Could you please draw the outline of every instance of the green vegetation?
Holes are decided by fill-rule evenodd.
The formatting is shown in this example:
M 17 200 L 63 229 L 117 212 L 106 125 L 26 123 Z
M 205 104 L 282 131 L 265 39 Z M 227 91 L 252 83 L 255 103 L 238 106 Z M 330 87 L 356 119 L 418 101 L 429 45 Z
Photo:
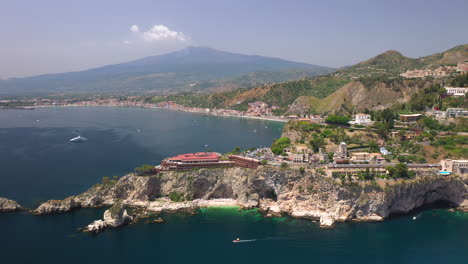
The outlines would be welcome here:
M 175 202 L 179 202 L 184 200 L 184 195 L 181 193 L 175 191 L 171 191 L 173 192 L 169 193 L 169 197 L 171 201 Z
M 288 163 L 284 162 L 281 163 L 281 168 L 284 169 L 289 167 Z
M 411 178 L 415 176 L 415 172 L 413 171 L 409 171 L 407 165 L 403 163 L 399 163 L 394 166 L 390 166 L 386 167 L 386 169 L 388 172 L 388 176 L 391 178 Z
M 135 173 L 139 176 L 143 176 L 154 175 L 155 173 L 155 166 L 146 164 L 139 167 L 137 167 L 134 169 Z
M 271 144 L 271 149 L 273 153 L 277 155 L 281 155 L 284 154 L 284 149 L 290 146 L 290 139 L 287 137 L 283 137 L 273 142 L 272 146 Z
M 326 123 L 330 124 L 345 125 L 349 125 L 349 120 L 350 122 L 351 118 L 347 116 L 335 115 L 329 115 L 325 120 Z
M 305 132 L 314 132 L 312 131 L 319 133 L 321 132 L 320 127 L 321 129 L 321 125 L 312 123 L 306 121 L 302 121 L 292 122 L 290 120 L 289 124 L 288 124 L 290 129 Z
M 314 152 L 318 152 L 320 148 L 322 148 L 326 146 L 326 141 L 325 143 L 324 137 L 320 136 L 316 134 L 313 134 L 313 137 L 309 142 L 310 145 L 314 151 Z
M 240 146 L 236 146 L 231 152 L 233 154 L 237 154 L 241 153 L 241 147 Z
M 449 82 L 450 86 L 455 87 L 468 87 L 468 74 L 466 73 L 455 77 Z
M 112 185 L 116 183 L 117 183 L 119 177 L 117 176 L 113 176 L 113 177 L 111 180 L 110 177 L 102 177 L 102 184 L 105 185 Z
M 304 167 L 300 167 L 299 170 L 301 174 L 304 174 L 305 172 L 305 168 Z
M 120 212 L 123 208 L 123 204 L 122 199 L 116 199 L 115 198 L 114 203 L 110 209 L 109 210 L 112 218 L 116 218 L 116 217 Z

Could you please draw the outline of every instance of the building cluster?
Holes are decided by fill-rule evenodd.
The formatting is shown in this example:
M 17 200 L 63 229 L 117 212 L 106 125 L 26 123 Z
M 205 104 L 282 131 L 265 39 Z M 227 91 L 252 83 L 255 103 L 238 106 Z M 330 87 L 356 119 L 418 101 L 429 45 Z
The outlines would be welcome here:
M 456 67 L 452 66 L 443 66 L 445 67 L 440 67 L 436 69 L 432 70 L 425 69 L 409 70 L 405 72 L 400 74 L 401 77 L 408 78 L 413 78 L 434 77 L 445 77 L 456 71 Z
M 249 104 L 247 111 L 242 111 L 230 109 L 214 108 L 187 107 L 179 104 L 173 101 L 166 101 L 158 103 L 155 107 L 158 108 L 167 109 L 181 111 L 205 114 L 219 116 L 225 116 L 248 117 L 255 117 L 253 118 L 262 117 L 266 117 L 272 119 L 284 121 L 284 118 L 274 117 L 272 111 L 278 108 L 274 106 L 270 107 L 266 103 L 259 101 L 254 102 Z
M 425 114 L 434 116 L 437 120 L 442 120 L 446 119 L 451 118 L 468 117 L 468 110 L 464 108 L 447 108 L 446 111 L 434 110 L 436 111 L 429 111 Z
M 182 154 L 172 157 L 164 159 L 161 164 L 155 167 L 157 172 L 170 171 L 187 171 L 195 169 L 206 168 L 222 168 L 238 166 L 239 167 L 252 168 L 256 168 L 260 165 L 260 161 L 256 159 L 239 155 L 230 155 L 227 157 L 222 157 L 219 153 L 209 152 L 200 152 L 196 153 L 192 153 Z
M 377 175 L 388 175 L 387 167 L 397 165 L 393 163 L 388 163 L 386 164 L 329 164 L 325 166 L 325 172 L 327 176 L 332 177 L 340 174 L 345 175 L 356 176 L 360 173 L 362 173 L 365 171 L 369 171 L 370 174 Z M 418 175 L 435 174 L 439 173 L 440 169 L 440 166 L 436 164 L 407 164 L 408 170 L 415 171 Z
M 409 70 L 405 72 L 400 74 L 401 77 L 408 78 L 413 78 L 434 77 L 443 77 L 448 76 L 453 73 L 455 72 L 466 73 L 468 72 L 468 62 L 463 62 L 465 63 L 458 63 L 457 66 L 442 66 L 437 68 L 433 70 L 427 69 L 423 69 Z
M 272 110 L 277 109 L 277 107 L 276 106 L 270 107 L 269 106 L 267 103 L 261 101 L 257 101 L 248 104 L 248 108 L 246 112 L 246 114 L 254 116 L 272 116 Z

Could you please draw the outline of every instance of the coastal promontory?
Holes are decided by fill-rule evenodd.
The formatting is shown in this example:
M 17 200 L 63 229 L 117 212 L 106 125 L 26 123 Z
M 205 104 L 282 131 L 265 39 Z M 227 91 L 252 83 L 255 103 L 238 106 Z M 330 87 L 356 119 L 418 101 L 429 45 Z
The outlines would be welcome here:
M 15 201 L 0 197 L 0 212 L 4 212 L 15 211 L 19 210 L 22 208 L 20 204 Z
M 466 177 L 454 175 L 448 176 L 431 175 L 415 177 L 411 179 L 382 180 L 343 183 L 326 175 L 320 170 L 301 170 L 293 168 L 280 168 L 269 166 L 264 166 L 257 169 L 236 168 L 202 169 L 184 172 L 165 172 L 150 176 L 140 176 L 129 174 L 116 180 L 96 184 L 84 193 L 61 200 L 46 201 L 33 212 L 39 215 L 44 214 L 63 213 L 79 207 L 111 206 L 118 200 L 124 205 L 154 212 L 167 211 L 222 205 L 235 205 L 245 208 L 258 208 L 268 216 L 289 215 L 293 217 L 320 220 L 322 227 L 333 227 L 336 221 L 381 221 L 393 214 L 402 214 L 425 205 L 440 201 L 444 201 L 456 206 L 464 205 L 468 199 L 467 186 L 468 181 Z

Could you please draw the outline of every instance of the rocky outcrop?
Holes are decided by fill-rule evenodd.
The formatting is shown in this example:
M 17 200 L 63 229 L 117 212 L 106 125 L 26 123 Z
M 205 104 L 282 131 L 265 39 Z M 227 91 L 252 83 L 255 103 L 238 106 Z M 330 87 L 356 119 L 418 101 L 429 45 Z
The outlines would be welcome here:
M 303 174 L 297 169 L 281 169 L 274 167 L 263 166 L 256 170 L 240 168 L 216 169 L 204 169 L 187 172 L 166 172 L 153 176 L 136 176 L 132 174 L 123 177 L 113 184 L 97 184 L 84 193 L 70 197 L 62 201 L 48 201 L 38 207 L 34 212 L 38 214 L 60 213 L 79 207 L 108 206 L 120 199 L 125 206 L 138 207 L 150 211 L 170 211 L 220 205 L 236 205 L 246 208 L 259 207 L 266 215 L 273 216 L 284 214 L 296 217 L 320 220 L 323 227 L 332 227 L 335 221 L 381 221 L 395 213 L 405 213 L 423 205 L 440 200 L 444 200 L 460 206 L 468 199 L 466 178 L 455 176 L 444 177 L 435 175 L 415 178 L 410 180 L 379 180 L 375 182 L 355 182 L 343 184 L 336 180 L 308 170 Z M 172 192 L 171 197 L 178 197 L 179 201 L 172 201 L 168 198 Z
M 0 197 L 0 212 L 9 212 L 14 211 L 21 210 L 22 206 L 21 208 L 20 204 L 15 201 Z
M 129 223 L 133 221 L 133 217 L 128 215 L 128 214 L 120 200 L 118 200 L 112 207 L 104 212 L 103 220 L 97 220 L 88 225 L 85 229 L 85 231 L 90 232 L 99 232 L 104 230 L 104 229 L 109 227 L 114 228 L 119 227 L 125 224 Z

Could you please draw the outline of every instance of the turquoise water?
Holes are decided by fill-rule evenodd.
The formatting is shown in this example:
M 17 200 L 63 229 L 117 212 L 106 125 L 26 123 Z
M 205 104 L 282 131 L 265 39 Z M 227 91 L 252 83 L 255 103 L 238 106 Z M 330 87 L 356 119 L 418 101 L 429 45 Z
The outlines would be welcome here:
M 195 215 L 180 213 L 163 215 L 164 223 L 148 224 L 143 221 L 137 224 L 104 232 L 97 235 L 86 234 L 76 230 L 101 217 L 105 208 L 87 208 L 60 215 L 34 216 L 25 212 L 0 214 L 0 256 L 3 263 L 250 263 L 468 263 L 468 215 L 437 209 L 417 213 L 417 221 L 411 221 L 412 215 L 397 217 L 381 223 L 339 223 L 334 230 L 322 230 L 313 221 L 288 218 L 264 218 L 255 210 L 240 211 L 236 208 L 205 208 Z M 102 108 L 50 108 L 31 111 L 9 110 L 0 112 L 0 159 L 2 171 L 0 175 L 0 196 L 12 198 L 32 207 L 41 201 L 52 198 L 62 198 L 82 191 L 105 176 L 122 175 L 141 163 L 157 163 L 164 157 L 178 153 L 203 150 L 206 144 L 214 150 L 222 152 L 230 150 L 236 146 L 246 147 L 262 144 L 266 145 L 280 135 L 281 123 L 231 118 L 222 118 L 144 109 Z M 67 141 L 78 134 L 87 137 L 88 141 L 82 144 L 72 144 Z M 231 240 L 238 238 L 255 241 L 234 244 Z

